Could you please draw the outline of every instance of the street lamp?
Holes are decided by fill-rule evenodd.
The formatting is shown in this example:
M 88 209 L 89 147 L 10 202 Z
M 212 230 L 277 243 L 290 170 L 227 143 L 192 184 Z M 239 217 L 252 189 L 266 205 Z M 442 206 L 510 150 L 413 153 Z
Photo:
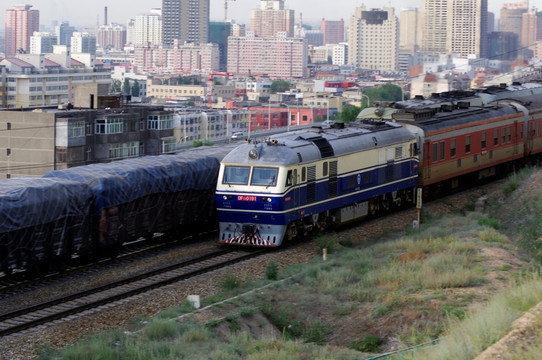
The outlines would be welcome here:
M 370 105 L 370 99 L 367 95 L 363 94 L 361 94 L 362 99 L 364 96 L 367 100 L 367 107 L 371 106 Z

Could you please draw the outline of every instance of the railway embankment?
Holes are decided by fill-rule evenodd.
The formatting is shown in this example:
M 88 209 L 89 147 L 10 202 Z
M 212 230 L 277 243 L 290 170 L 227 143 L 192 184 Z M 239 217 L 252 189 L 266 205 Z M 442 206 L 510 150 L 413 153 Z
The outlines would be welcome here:
M 423 206 L 421 229 L 414 230 L 411 223 L 417 217 L 416 208 L 319 236 L 311 243 L 202 277 L 91 314 L 74 322 L 67 321 L 21 337 L 0 340 L 1 359 L 32 359 L 41 353 L 43 358 L 75 358 L 94 358 L 77 354 L 96 354 L 95 358 L 141 358 L 264 359 L 291 358 L 352 359 L 367 358 L 415 346 L 416 350 L 399 353 L 403 358 L 432 359 L 445 358 L 451 348 L 455 359 L 523 358 L 527 360 L 530 353 L 538 354 L 540 317 L 535 307 L 542 297 L 542 283 L 536 276 L 540 255 L 537 251 L 539 218 L 542 214 L 542 172 L 533 172 L 454 195 Z M 185 299 L 192 294 L 200 294 L 204 311 L 198 311 Z M 476 211 L 476 203 L 482 197 L 486 198 L 482 212 Z M 321 258 L 322 247 L 328 248 L 327 260 Z M 485 350 L 491 355 L 480 355 Z

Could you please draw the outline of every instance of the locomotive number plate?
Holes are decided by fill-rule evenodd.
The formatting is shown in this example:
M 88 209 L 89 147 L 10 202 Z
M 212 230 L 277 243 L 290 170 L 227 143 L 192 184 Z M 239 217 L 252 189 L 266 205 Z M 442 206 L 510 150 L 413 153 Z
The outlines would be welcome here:
M 238 195 L 237 198 L 238 201 L 245 201 L 256 202 L 258 197 L 254 196 Z

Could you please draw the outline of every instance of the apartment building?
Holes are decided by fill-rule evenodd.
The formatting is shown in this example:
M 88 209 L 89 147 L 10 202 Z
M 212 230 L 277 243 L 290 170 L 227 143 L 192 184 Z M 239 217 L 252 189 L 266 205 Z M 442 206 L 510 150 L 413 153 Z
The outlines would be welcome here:
M 56 170 L 98 162 L 105 162 L 144 155 L 155 155 L 174 152 L 176 148 L 176 140 L 174 136 L 174 114 L 160 107 L 142 106 L 108 110 L 77 110 L 41 109 L 30 111 L 0 111 L 0 174 L 0 178 L 9 178 L 21 176 L 40 176 L 49 171 Z
M 320 31 L 323 33 L 323 40 L 324 44 L 338 44 L 344 41 L 344 31 L 345 33 L 344 20 L 335 21 L 325 20 L 324 17 L 321 21 Z
M 131 45 L 147 45 L 145 44 L 160 45 L 162 42 L 162 22 L 161 9 L 151 9 L 150 13 L 137 15 L 134 19 L 131 26 L 132 36 L 130 39 Z
M 162 39 L 165 44 L 172 45 L 176 39 L 182 44 L 186 42 L 192 42 L 202 44 L 207 43 L 208 39 L 209 9 L 209 0 L 162 0 Z
M 77 107 L 96 107 L 98 96 L 107 95 L 111 84 L 111 75 L 109 70 L 101 65 L 94 64 L 94 57 L 89 54 L 76 54 L 70 55 L 65 46 L 55 46 L 55 52 L 51 54 L 20 54 L 15 57 L 6 58 L 0 61 L 0 66 L 5 66 L 5 95 L 0 106 L 6 108 L 36 108 L 46 106 L 53 106 L 70 103 Z
M 447 18 L 448 10 L 448 4 L 449 0 L 422 0 L 422 14 L 423 18 L 422 23 L 422 38 L 421 51 L 426 54 L 432 55 L 445 54 L 447 50 L 447 31 L 448 22 Z
M 452 0 L 449 5 L 447 30 L 448 34 L 447 41 L 447 53 L 456 53 L 463 57 L 474 55 L 478 58 L 483 58 L 487 57 L 487 6 L 488 4 L 487 0 Z
M 349 63 L 354 64 L 362 69 L 396 71 L 398 68 L 398 36 L 399 24 L 393 8 L 373 9 L 368 10 L 364 5 L 356 8 L 355 13 L 351 19 L 349 33 Z
M 30 52 L 30 39 L 34 32 L 39 31 L 39 10 L 32 10 L 32 5 L 16 5 L 11 9 L 7 9 L 5 12 L 5 26 L 6 46 L 5 50 L 6 56 L 13 56 L 19 52 Z
M 127 34 L 126 29 L 124 25 L 111 23 L 113 24 L 101 25 L 98 29 L 97 37 L 96 41 L 96 45 L 102 48 L 110 50 L 112 49 L 117 50 L 123 50 L 127 40 Z
M 276 36 L 267 38 L 257 37 L 253 31 L 248 31 L 245 37 L 229 37 L 228 42 L 228 61 L 227 68 L 229 73 L 247 75 L 267 75 L 271 77 L 285 78 L 304 77 L 307 72 L 307 63 L 308 51 L 306 39 L 302 38 L 292 38 L 288 37 L 286 32 L 278 33 Z
M 175 137 L 178 143 L 190 143 L 194 141 L 207 141 L 212 142 L 219 139 L 230 138 L 233 133 L 238 132 L 247 133 L 248 129 L 249 115 L 249 110 L 243 109 L 213 110 L 206 110 L 184 109 L 175 113 Z
M 420 48 L 421 42 L 421 26 L 422 22 L 421 15 L 420 11 L 416 8 L 410 8 L 401 10 L 400 15 L 400 19 L 399 44 L 400 48 L 406 50 L 415 51 Z
M 58 39 L 56 35 L 48 32 L 34 32 L 33 36 L 31 36 L 30 41 L 30 54 L 36 54 L 53 53 L 53 46 L 58 44 Z
M 175 40 L 172 46 L 166 47 L 156 45 L 136 46 L 134 50 L 135 65 L 140 72 L 167 73 L 185 73 L 189 74 L 196 73 L 207 73 L 219 71 L 220 63 L 220 52 L 218 44 L 205 43 L 205 44 L 188 43 L 182 44 Z
M 91 34 L 87 32 L 74 32 L 71 38 L 71 49 L 72 53 L 87 53 L 95 55 L 96 53 L 96 37 Z
M 178 100 L 182 100 L 203 101 L 207 100 L 208 94 L 208 88 L 207 84 L 195 85 L 186 85 L 176 84 L 168 78 L 155 78 L 149 77 L 146 84 L 147 94 L 148 97 L 165 101 L 169 99 Z M 235 85 L 220 85 L 214 84 L 212 98 L 215 99 L 221 98 L 226 99 L 231 99 L 235 97 Z
M 286 32 L 288 37 L 294 36 L 294 30 L 295 14 L 294 10 L 284 8 L 284 0 L 260 0 L 260 9 L 251 9 L 250 26 L 250 30 L 256 33 L 257 36 L 264 37 L 271 37 L 275 36 L 280 32 Z

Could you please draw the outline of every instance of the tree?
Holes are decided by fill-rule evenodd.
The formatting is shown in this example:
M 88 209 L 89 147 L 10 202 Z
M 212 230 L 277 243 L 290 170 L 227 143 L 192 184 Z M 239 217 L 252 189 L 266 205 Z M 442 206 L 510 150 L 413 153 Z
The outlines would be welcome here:
M 340 118 L 344 123 L 348 123 L 356 120 L 357 115 L 361 112 L 362 108 L 361 107 L 353 106 L 344 106 L 342 111 L 340 114 Z
M 135 79 L 133 84 L 131 92 L 131 95 L 135 97 L 139 97 L 140 87 L 137 79 Z
M 290 89 L 291 85 L 290 82 L 289 82 L 285 80 L 280 79 L 273 81 L 271 85 L 271 93 L 283 92 Z
M 123 86 L 122 91 L 124 94 L 130 94 L 131 92 L 131 88 L 130 84 L 129 79 L 125 78 Z
M 121 91 L 121 81 L 119 80 L 113 80 L 112 82 L 111 89 L 111 93 L 120 93 Z
M 371 102 L 380 101 L 389 101 L 387 102 L 401 101 L 403 96 L 401 87 L 390 83 L 388 83 L 380 87 L 367 89 L 362 92 L 370 98 Z

